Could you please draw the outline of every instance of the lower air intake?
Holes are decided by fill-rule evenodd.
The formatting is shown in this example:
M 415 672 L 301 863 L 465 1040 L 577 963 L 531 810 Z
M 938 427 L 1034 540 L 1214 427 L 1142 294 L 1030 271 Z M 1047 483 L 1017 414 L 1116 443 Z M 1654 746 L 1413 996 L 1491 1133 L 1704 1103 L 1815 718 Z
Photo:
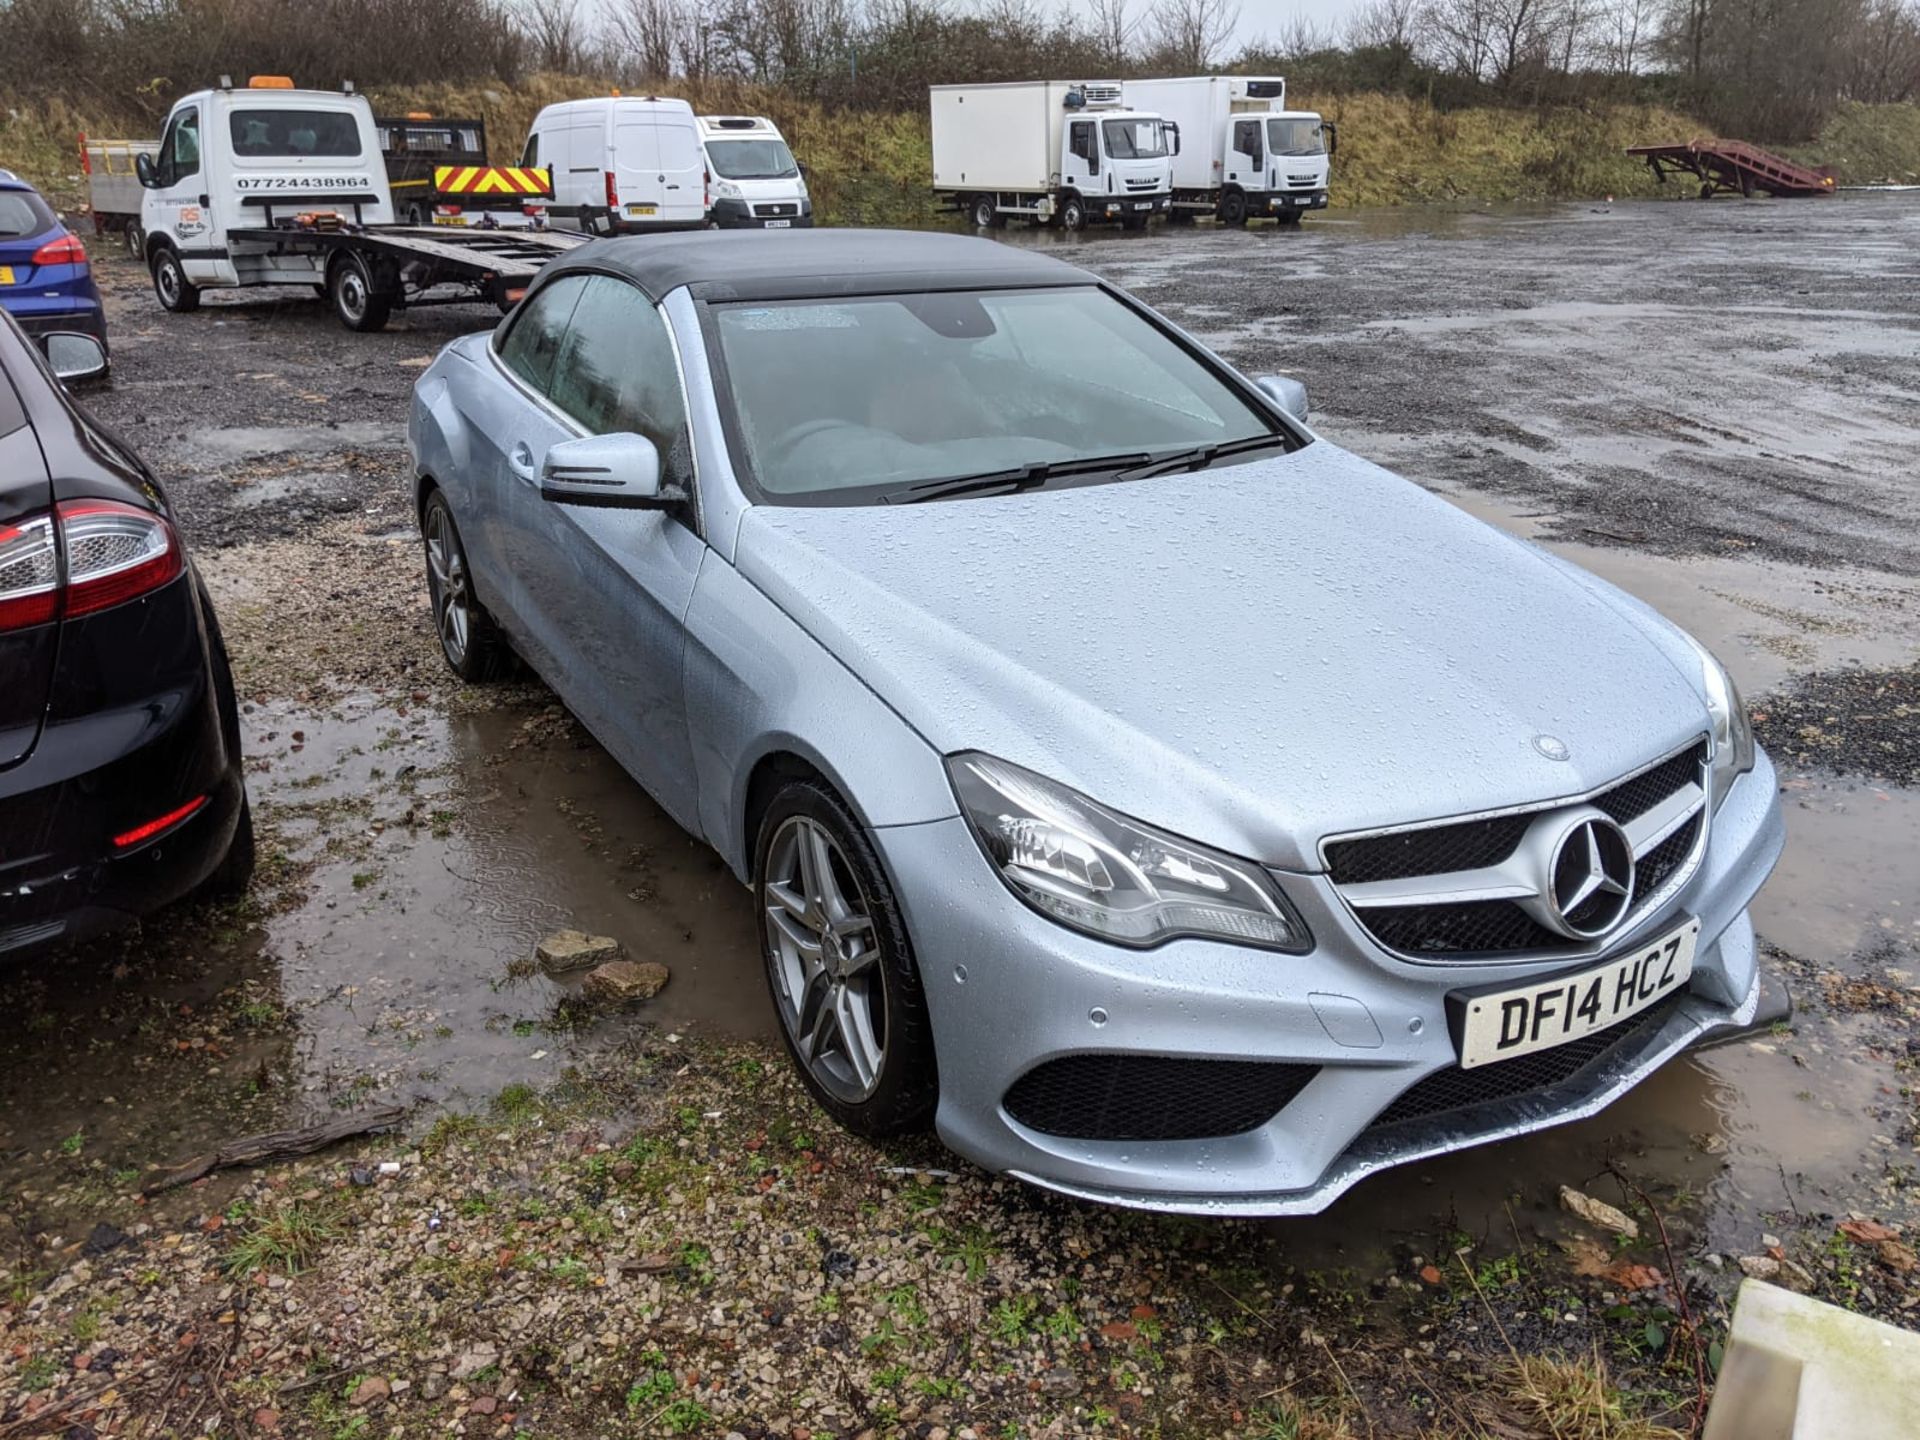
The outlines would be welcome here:
M 1017 1080 L 1003 1099 L 1008 1114 L 1026 1128 L 1063 1138 L 1121 1141 L 1202 1139 L 1241 1134 L 1261 1127 L 1296 1097 L 1318 1071 L 1313 1065 L 1105 1054 L 1067 1056 L 1040 1064 Z

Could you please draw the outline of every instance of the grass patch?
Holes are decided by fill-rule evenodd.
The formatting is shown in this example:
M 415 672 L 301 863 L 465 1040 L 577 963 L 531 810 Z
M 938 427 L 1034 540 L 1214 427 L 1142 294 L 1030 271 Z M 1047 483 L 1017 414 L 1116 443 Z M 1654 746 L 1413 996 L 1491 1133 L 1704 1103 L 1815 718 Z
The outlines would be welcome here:
M 1503 1377 L 1504 1398 L 1527 1420 L 1560 1440 L 1684 1440 L 1683 1432 L 1648 1419 L 1633 1406 L 1612 1381 L 1603 1360 L 1597 1355 L 1574 1359 L 1546 1356 L 1516 1358 Z
M 335 1210 L 323 1204 L 292 1202 L 274 1211 L 254 1214 L 245 1230 L 230 1244 L 227 1262 L 228 1274 L 241 1279 L 261 1269 L 277 1268 L 290 1275 L 298 1274 L 314 1261 L 326 1245 L 340 1238 L 344 1229 Z

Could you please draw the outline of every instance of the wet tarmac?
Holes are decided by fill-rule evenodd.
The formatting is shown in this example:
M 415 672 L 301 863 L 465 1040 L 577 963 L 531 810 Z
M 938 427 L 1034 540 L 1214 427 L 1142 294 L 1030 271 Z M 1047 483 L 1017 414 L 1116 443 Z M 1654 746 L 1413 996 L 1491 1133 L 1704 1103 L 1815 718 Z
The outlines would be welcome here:
M 1920 492 L 1911 464 L 1920 387 L 1920 196 L 1814 205 L 1654 205 L 1315 217 L 1302 232 L 1195 232 L 1073 240 L 1059 250 L 1133 287 L 1247 368 L 1305 377 L 1325 436 L 1432 485 L 1472 512 L 1595 569 L 1702 637 L 1757 701 L 1808 671 L 1910 666 L 1920 654 Z M 228 1138 L 382 1100 L 408 1103 L 421 1127 L 446 1108 L 479 1109 L 506 1087 L 551 1081 L 584 1052 L 620 1043 L 637 1029 L 772 1036 L 747 894 L 531 682 L 482 698 L 436 679 L 272 694 L 236 642 L 253 791 L 272 843 L 252 913 L 174 912 L 133 933 L 0 974 L 0 1000 L 19 1021 L 0 1042 L 0 1203 L 21 1229 L 124 1193 L 137 1172 Z M 1738 1252 L 1785 1211 L 1898 1213 L 1915 1163 L 1906 1035 L 1882 1016 L 1829 1005 L 1814 985 L 1791 1031 L 1678 1061 L 1594 1120 L 1366 1181 L 1325 1216 L 1282 1227 L 1289 1254 L 1332 1262 L 1455 1229 L 1497 1248 L 1519 1232 L 1557 1234 L 1557 1187 L 1594 1183 L 1614 1163 L 1687 1212 L 1700 1245 Z M 408 525 L 400 428 L 410 381 L 437 345 L 494 317 L 477 307 L 418 311 L 385 336 L 348 336 L 308 297 L 214 299 L 198 317 L 161 317 L 130 268 L 107 263 L 117 374 L 90 402 L 158 463 L 223 608 L 272 605 L 275 548 L 323 532 L 381 544 Z M 1839 770 L 1784 774 L 1790 845 L 1754 919 L 1795 978 L 1830 973 L 1912 988 L 1920 978 L 1920 794 L 1846 774 Z M 633 956 L 669 964 L 672 983 L 638 1014 L 609 1018 L 576 1014 L 571 986 L 524 973 L 534 942 L 563 925 L 618 936 Z M 371 627 L 341 648 L 420 645 Z

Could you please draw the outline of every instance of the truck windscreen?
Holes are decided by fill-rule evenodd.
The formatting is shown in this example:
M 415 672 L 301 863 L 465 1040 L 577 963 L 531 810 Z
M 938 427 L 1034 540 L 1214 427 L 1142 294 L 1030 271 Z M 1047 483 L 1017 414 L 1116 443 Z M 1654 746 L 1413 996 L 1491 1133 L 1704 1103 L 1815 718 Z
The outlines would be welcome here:
M 1276 119 L 1268 120 L 1269 147 L 1276 156 L 1311 156 L 1325 153 L 1323 124 L 1317 119 Z
M 778 139 L 709 140 L 705 146 L 715 174 L 730 180 L 750 180 L 790 178 L 798 174 L 796 162 L 786 144 Z
M 363 153 L 358 117 L 351 112 L 316 110 L 272 109 L 238 109 L 229 116 L 233 152 L 239 158 L 354 157 Z
M 1131 119 L 1127 120 L 1106 120 L 1103 125 L 1104 139 L 1108 155 L 1114 159 L 1143 159 L 1165 157 L 1167 153 L 1164 128 L 1159 120 Z

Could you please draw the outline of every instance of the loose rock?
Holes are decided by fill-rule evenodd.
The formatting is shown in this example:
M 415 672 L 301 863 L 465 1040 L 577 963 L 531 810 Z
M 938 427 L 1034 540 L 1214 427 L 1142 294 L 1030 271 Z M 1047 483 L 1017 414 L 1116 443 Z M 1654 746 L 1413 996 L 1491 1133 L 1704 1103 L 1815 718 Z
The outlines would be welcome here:
M 1639 1236 L 1638 1225 L 1633 1219 L 1611 1205 L 1593 1198 L 1564 1184 L 1559 1191 L 1562 1207 L 1594 1227 L 1632 1239 Z
M 587 976 L 583 984 L 583 991 L 591 999 L 601 1004 L 618 1005 L 650 999 L 664 987 L 669 978 L 668 968 L 657 963 L 616 960 L 600 965 Z
M 575 930 L 562 930 L 546 937 L 536 946 L 535 957 L 543 972 L 551 976 L 568 973 L 618 959 L 622 951 L 620 943 L 612 937 L 591 935 Z

